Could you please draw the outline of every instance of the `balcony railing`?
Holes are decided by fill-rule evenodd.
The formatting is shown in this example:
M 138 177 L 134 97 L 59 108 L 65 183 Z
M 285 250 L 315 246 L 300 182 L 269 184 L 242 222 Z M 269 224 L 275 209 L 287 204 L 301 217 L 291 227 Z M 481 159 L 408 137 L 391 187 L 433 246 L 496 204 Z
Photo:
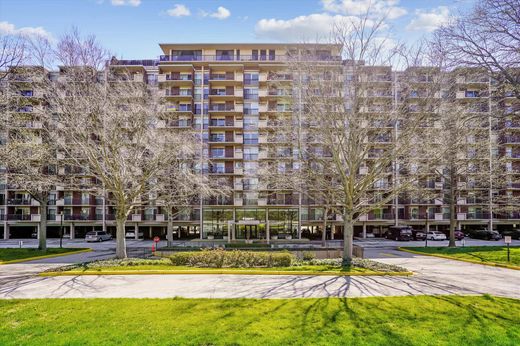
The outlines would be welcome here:
M 235 109 L 236 108 L 232 105 L 225 105 L 221 104 L 215 105 L 213 104 L 209 106 L 209 111 L 234 111 Z
M 31 220 L 31 215 L 29 214 L 7 214 L 7 220 L 20 221 L 27 221 Z
M 23 198 L 22 199 L 10 198 L 12 199 L 7 199 L 7 204 L 10 205 L 30 205 L 31 203 L 31 199 L 27 199 Z
M 163 62 L 196 61 L 275 61 L 284 62 L 291 61 L 296 59 L 285 56 L 254 55 L 185 55 L 181 56 L 169 55 L 160 55 L 160 61 Z M 341 61 L 341 56 L 306 56 L 304 57 L 299 57 L 298 60 L 303 61 Z
M 83 221 L 96 220 L 96 219 L 95 215 L 85 214 L 65 214 L 64 216 L 64 220 L 69 221 Z

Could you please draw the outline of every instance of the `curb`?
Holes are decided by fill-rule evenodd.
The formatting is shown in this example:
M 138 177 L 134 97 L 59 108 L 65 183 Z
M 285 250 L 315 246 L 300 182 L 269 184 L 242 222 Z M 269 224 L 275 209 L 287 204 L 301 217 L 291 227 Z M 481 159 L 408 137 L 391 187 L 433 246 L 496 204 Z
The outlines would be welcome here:
M 520 270 L 520 266 L 516 266 L 498 263 L 492 262 L 483 262 L 466 259 L 458 258 L 456 258 L 441 254 L 423 253 L 423 252 L 406 249 L 399 247 L 398 246 L 398 250 L 401 251 L 416 254 L 434 257 L 437 257 L 451 260 L 467 262 L 468 263 L 484 265 L 488 266 L 504 268 L 515 270 Z
M 222 271 L 212 270 L 205 270 L 195 271 L 181 270 L 177 271 L 173 270 L 164 271 L 158 270 L 150 270 L 148 271 L 119 271 L 81 272 L 77 271 L 49 272 L 44 272 L 37 274 L 40 276 L 50 277 L 57 276 L 63 276 L 104 275 L 198 275 L 202 274 L 223 275 L 276 275 L 299 276 L 410 276 L 414 274 L 411 272 L 382 272 L 360 273 L 349 273 L 327 272 L 307 272 L 299 271 L 291 272 L 281 271 L 249 272 L 243 271 L 243 272 L 220 270 Z
M 9 264 L 19 263 L 24 262 L 41 259 L 58 257 L 70 255 L 87 252 L 91 252 L 93 250 L 90 248 L 86 248 L 84 249 L 57 254 L 53 254 L 38 256 L 30 257 L 22 259 L 11 260 L 7 261 L 0 261 L 0 265 Z

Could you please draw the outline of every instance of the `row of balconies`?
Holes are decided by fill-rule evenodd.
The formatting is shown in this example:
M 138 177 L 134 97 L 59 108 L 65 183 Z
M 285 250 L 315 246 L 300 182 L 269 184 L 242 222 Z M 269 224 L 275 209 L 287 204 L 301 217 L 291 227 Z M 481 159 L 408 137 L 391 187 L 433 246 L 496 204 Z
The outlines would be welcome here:
M 422 213 L 420 214 L 412 214 L 407 216 L 399 215 L 398 220 L 415 221 L 447 221 L 450 217 L 450 213 L 432 213 L 426 214 Z M 74 214 L 63 215 L 63 221 L 103 221 L 101 220 L 111 221 L 115 220 L 115 214 Z M 41 214 L 0 214 L 0 221 L 20 221 L 41 222 Z M 167 221 L 167 215 L 163 214 L 132 214 L 128 216 L 127 221 L 135 222 L 152 221 L 163 222 Z M 460 221 L 471 220 L 480 220 L 487 221 L 490 217 L 490 213 L 478 212 L 470 212 L 466 213 L 457 213 L 456 220 Z M 394 213 L 388 213 L 361 215 L 358 220 L 362 222 L 371 221 L 390 221 L 395 219 Z M 239 198 L 234 200 L 234 206 L 267 206 L 268 202 L 265 198 L 253 199 L 247 199 Z M 507 214 L 501 215 L 492 215 L 495 220 L 516 220 L 520 219 L 520 212 Z M 195 212 L 190 215 L 177 215 L 173 221 L 198 221 L 199 217 Z M 322 221 L 322 216 L 302 214 L 302 221 Z M 51 222 L 58 222 L 62 221 L 62 215 L 58 214 L 49 214 L 46 219 Z M 328 220 L 342 221 L 341 215 L 331 215 Z M 227 201 L 221 201 L 212 205 L 232 205 Z

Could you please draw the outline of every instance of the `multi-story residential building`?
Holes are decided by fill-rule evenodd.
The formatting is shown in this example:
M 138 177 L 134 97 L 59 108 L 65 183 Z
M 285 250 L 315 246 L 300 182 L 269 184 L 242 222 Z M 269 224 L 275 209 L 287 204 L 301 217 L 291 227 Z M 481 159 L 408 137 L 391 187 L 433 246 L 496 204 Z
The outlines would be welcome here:
M 286 69 L 287 53 L 306 49 L 301 45 L 273 44 L 160 44 L 163 54 L 157 60 L 111 60 L 107 68 L 129 72 L 132 81 L 147 84 L 158 92 L 162 100 L 161 116 L 156 126 L 160 128 L 190 129 L 199 132 L 201 161 L 197 168 L 200 173 L 225 182 L 233 190 L 230 196 L 203 200 L 176 216 L 174 231 L 176 239 L 282 239 L 319 238 L 324 209 L 310 197 L 292 191 L 271 189 L 258 173 L 259 164 L 264 160 L 276 160 L 289 170 L 294 152 L 293 144 L 285 142 L 271 133 L 279 124 L 277 118 L 293 114 L 292 75 Z M 60 225 L 64 225 L 70 237 L 80 237 L 93 228 L 114 229 L 114 209 L 107 200 L 87 190 L 57 190 L 50 195 L 49 237 L 57 236 Z M 365 237 L 367 233 L 382 235 L 386 227 L 395 223 L 424 227 L 447 228 L 450 210 L 439 200 L 427 203 L 397 197 L 394 202 L 360 217 L 356 227 L 356 235 Z M 38 205 L 24 192 L 11 189 L 7 181 L 0 179 L 0 225 L 4 239 L 27 237 L 35 230 L 39 217 Z M 368 86 L 365 97 L 370 99 L 366 113 L 385 112 L 397 107 L 399 100 L 399 76 L 411 71 L 395 71 L 385 66 L 366 66 L 364 79 Z M 500 104 L 509 116 L 491 127 L 493 131 L 500 129 L 497 139 L 503 156 L 510 158 L 510 171 L 520 171 L 519 101 L 507 93 Z M 459 227 L 488 227 L 491 218 L 496 227 L 516 227 L 520 220 L 520 211 L 504 213 L 492 212 L 477 199 L 462 195 L 456 208 Z M 474 104 L 474 112 L 490 112 L 489 102 L 494 91 L 492 82 L 488 77 L 466 80 L 464 72 L 454 71 L 455 96 L 460 102 Z M 128 217 L 127 227 L 135 237 L 165 236 L 167 210 L 159 205 L 144 205 Z M 14 71 L 10 83 L 25 83 L 21 95 L 26 98 L 38 98 L 38 90 L 31 87 L 30 73 L 37 69 L 39 78 L 59 79 L 62 71 L 50 72 L 37 68 Z M 322 45 L 315 59 L 342 66 L 339 46 Z M 38 102 L 20 108 L 28 127 L 38 130 L 38 122 L 29 117 L 36 112 Z M 433 82 L 436 73 L 429 69 L 417 74 L 417 85 Z M 341 220 L 338 215 L 330 220 L 332 238 L 341 238 Z M 444 181 L 428 181 L 428 188 L 442 190 Z M 81 175 L 87 172 L 73 172 L 65 166 L 60 173 Z M 518 193 L 519 187 L 511 183 L 511 193 Z M 384 187 L 392 178 L 391 173 L 387 182 L 379 182 Z M 7 138 L 0 132 L 0 143 Z M 420 87 L 415 96 L 420 101 Z M 390 138 L 379 138 L 383 143 Z

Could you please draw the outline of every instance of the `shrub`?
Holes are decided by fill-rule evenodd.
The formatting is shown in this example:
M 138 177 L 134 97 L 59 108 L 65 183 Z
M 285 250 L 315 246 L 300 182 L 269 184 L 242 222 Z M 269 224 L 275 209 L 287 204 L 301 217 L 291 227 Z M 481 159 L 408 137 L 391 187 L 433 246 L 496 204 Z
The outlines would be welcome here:
M 302 253 L 302 257 L 304 261 L 307 261 L 315 259 L 316 257 L 315 253 L 311 251 L 305 251 Z
M 231 251 L 226 251 L 221 249 L 207 250 L 208 249 L 198 252 L 179 252 L 170 256 L 171 264 L 179 266 L 206 267 L 215 268 L 243 268 L 266 267 L 284 267 L 291 266 L 295 259 L 294 256 L 287 252 L 264 252 L 242 251 L 237 250 Z

